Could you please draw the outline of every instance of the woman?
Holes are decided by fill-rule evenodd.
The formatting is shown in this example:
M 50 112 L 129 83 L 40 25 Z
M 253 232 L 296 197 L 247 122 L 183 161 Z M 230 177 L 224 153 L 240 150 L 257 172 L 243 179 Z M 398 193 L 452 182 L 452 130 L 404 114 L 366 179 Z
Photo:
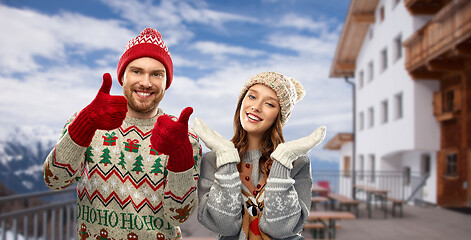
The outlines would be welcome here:
M 308 137 L 285 143 L 281 129 L 288 119 L 295 103 L 305 95 L 302 85 L 295 80 L 275 72 L 263 72 L 249 79 L 242 89 L 234 117 L 234 135 L 231 142 L 209 128 L 204 122 L 196 118 L 194 130 L 212 151 L 204 155 L 201 164 L 198 186 L 199 205 L 198 219 L 203 226 L 218 234 L 218 239 L 303 239 L 301 232 L 308 216 L 310 205 L 312 180 L 310 166 L 310 161 L 306 155 L 308 151 L 323 140 L 325 136 L 325 127 L 319 127 Z

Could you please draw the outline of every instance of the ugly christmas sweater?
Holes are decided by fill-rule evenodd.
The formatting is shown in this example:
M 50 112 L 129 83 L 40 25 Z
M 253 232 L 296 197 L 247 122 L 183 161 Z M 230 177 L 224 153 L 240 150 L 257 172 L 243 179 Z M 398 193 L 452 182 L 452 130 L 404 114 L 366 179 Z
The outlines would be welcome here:
M 241 160 L 240 174 L 235 163 L 230 163 L 223 165 L 218 169 L 216 165 L 216 155 L 213 151 L 205 154 L 202 160 L 200 178 L 198 184 L 198 194 L 199 200 L 198 219 L 205 227 L 218 234 L 218 239 L 303 239 L 301 232 L 309 214 L 312 182 L 309 159 L 305 156 L 300 157 L 294 162 L 291 170 L 274 160 L 267 178 L 266 174 L 259 174 L 259 160 L 262 154 L 257 150 L 246 152 Z
M 181 239 L 181 232 L 178 226 L 188 219 L 197 205 L 196 189 L 199 171 L 199 161 L 201 157 L 201 147 L 198 139 L 190 128 L 189 137 L 192 146 L 195 163 L 194 167 L 182 172 L 173 172 L 166 169 L 168 156 L 159 153 L 152 148 L 150 140 L 151 132 L 157 117 L 164 114 L 160 108 L 156 117 L 149 119 L 138 119 L 127 117 L 119 128 L 109 131 L 97 130 L 89 147 L 85 148 L 78 145 L 72 140 L 67 132 L 67 123 L 64 129 L 62 137 L 48 156 L 43 167 L 44 179 L 48 187 L 54 190 L 64 189 L 77 181 L 77 239 L 112 239 L 116 240 L 127 239 Z M 73 116 L 68 123 L 72 122 Z

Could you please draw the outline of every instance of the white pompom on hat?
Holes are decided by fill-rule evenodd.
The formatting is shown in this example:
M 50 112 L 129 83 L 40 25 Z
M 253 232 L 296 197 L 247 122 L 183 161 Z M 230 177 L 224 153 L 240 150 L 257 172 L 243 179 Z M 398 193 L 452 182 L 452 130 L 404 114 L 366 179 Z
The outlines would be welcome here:
M 262 84 L 272 89 L 276 93 L 281 109 L 281 122 L 283 125 L 287 122 L 289 118 L 294 105 L 304 97 L 306 93 L 301 83 L 292 78 L 276 72 L 262 72 L 252 77 L 247 81 L 242 89 L 239 97 L 239 101 L 243 98 L 250 87 L 256 84 Z

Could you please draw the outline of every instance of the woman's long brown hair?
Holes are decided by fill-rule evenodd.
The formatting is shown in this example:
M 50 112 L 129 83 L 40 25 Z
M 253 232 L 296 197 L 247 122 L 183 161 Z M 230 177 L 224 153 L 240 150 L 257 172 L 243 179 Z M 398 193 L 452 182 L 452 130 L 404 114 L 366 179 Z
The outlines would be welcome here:
M 260 171 L 264 173 L 269 171 L 270 168 L 273 161 L 270 156 L 279 144 L 285 142 L 282 131 L 281 115 L 281 111 L 280 111 L 272 126 L 265 132 L 263 137 L 264 141 L 261 142 L 260 147 L 261 152 L 262 156 L 259 162 L 259 167 Z M 242 102 L 245 97 L 246 97 L 247 91 L 246 91 L 239 100 L 237 106 L 234 117 L 234 135 L 231 140 L 238 151 L 240 158 L 241 158 L 247 150 L 248 146 L 247 141 L 248 141 L 247 134 L 246 130 L 244 130 L 241 124 L 240 114 Z M 240 172 L 240 162 L 238 166 Z

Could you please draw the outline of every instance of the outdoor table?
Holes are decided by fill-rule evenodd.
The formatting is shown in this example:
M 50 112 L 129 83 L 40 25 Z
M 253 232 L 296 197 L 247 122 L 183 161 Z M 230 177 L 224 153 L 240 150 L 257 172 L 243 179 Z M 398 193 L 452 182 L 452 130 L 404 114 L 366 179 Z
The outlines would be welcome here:
M 335 239 L 336 235 L 336 221 L 339 220 L 351 220 L 356 218 L 355 215 L 349 212 L 329 211 L 311 211 L 308 217 L 308 221 L 317 221 L 323 224 L 326 229 L 327 229 L 328 233 L 328 239 Z
M 315 184 L 313 184 L 312 189 L 312 194 L 313 192 L 315 196 L 327 196 L 328 192 L 328 189 Z
M 330 200 L 326 197 L 320 196 L 315 196 L 311 198 L 312 205 L 314 210 L 316 210 L 316 207 L 317 203 L 325 203 L 325 204 Z M 324 207 L 327 208 L 327 206 Z
M 371 186 L 363 185 L 356 185 L 355 187 L 356 191 L 363 191 L 366 193 L 367 197 L 366 201 L 368 214 L 368 217 L 371 218 L 371 205 L 373 200 L 373 196 L 379 196 L 379 198 L 381 202 L 381 207 L 384 211 L 384 218 L 387 218 L 387 198 L 388 190 L 380 189 Z

